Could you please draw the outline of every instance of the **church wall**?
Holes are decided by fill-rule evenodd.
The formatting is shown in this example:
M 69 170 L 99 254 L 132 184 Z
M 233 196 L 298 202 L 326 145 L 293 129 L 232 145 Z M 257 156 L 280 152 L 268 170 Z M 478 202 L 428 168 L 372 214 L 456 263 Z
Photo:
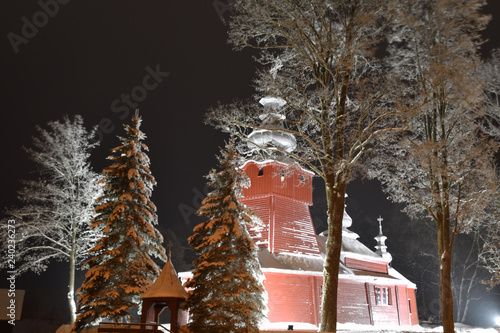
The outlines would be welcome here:
M 388 266 L 386 262 L 363 260 L 346 256 L 344 258 L 344 265 L 349 268 L 355 269 L 359 269 L 374 272 L 384 273 L 388 273 Z
M 317 282 L 323 279 L 319 276 L 265 272 L 264 286 L 268 294 L 268 309 L 269 307 L 268 320 L 272 323 L 296 323 L 300 322 L 304 323 L 319 324 L 320 291 L 322 282 Z
M 343 323 L 348 323 L 353 322 L 360 324 L 370 325 L 370 311 L 365 289 L 363 282 L 350 280 L 343 278 L 339 278 L 338 298 L 338 302 L 337 306 L 338 310 L 338 322 Z
M 308 204 L 312 206 L 312 175 L 296 167 L 293 172 L 287 171 L 287 166 L 277 162 L 270 162 L 261 164 L 251 161 L 244 165 L 243 169 L 251 181 L 251 187 L 243 189 L 243 193 L 244 197 L 250 197 L 256 195 L 267 194 L 271 193 L 289 197 Z M 259 170 L 262 170 L 260 175 Z
M 338 293 L 338 323 L 354 323 L 366 325 L 418 325 L 418 317 L 416 311 L 416 304 L 414 300 L 414 289 L 401 285 L 382 284 L 340 277 Z M 271 323 L 294 323 L 301 322 L 319 325 L 321 318 L 322 276 L 316 275 L 293 274 L 267 271 L 265 275 L 264 285 L 269 297 L 268 306 L 269 310 L 268 319 Z M 375 293 L 375 287 L 381 287 L 388 288 L 390 296 L 387 304 L 377 304 Z M 412 306 L 411 315 L 408 306 Z
M 285 197 L 276 196 L 273 203 L 273 207 L 275 223 L 274 229 L 274 252 L 281 253 L 288 253 L 306 255 L 313 255 L 320 256 L 320 252 L 308 207 L 307 205 Z
M 394 324 L 399 325 L 398 310 L 399 304 L 396 300 L 396 290 L 395 286 L 379 284 L 375 284 L 369 283 L 367 285 L 369 290 L 369 294 L 371 306 L 373 321 L 373 325 L 381 325 Z M 380 304 L 376 299 L 375 292 L 375 288 L 388 288 L 389 294 L 389 300 L 388 304 Z
M 411 325 L 417 325 L 419 324 L 418 317 L 416 297 L 416 289 L 414 288 L 408 288 L 408 299 L 409 307 L 411 311 L 410 320 L 411 318 Z

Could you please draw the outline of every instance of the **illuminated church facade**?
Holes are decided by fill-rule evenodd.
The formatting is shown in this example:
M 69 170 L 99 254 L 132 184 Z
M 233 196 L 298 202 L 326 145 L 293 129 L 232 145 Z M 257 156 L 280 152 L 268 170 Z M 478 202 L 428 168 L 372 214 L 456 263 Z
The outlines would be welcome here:
M 327 238 L 326 232 L 316 234 L 309 210 L 312 203 L 313 173 L 300 167 L 295 163 L 287 163 L 273 159 L 248 160 L 242 167 L 251 182 L 250 188 L 243 189 L 242 202 L 258 215 L 263 222 L 261 226 L 250 228 L 249 232 L 259 248 L 258 256 L 265 279 L 263 283 L 268 297 L 268 327 L 286 327 L 291 324 L 319 327 L 321 318 L 323 271 Z M 338 322 L 371 325 L 418 325 L 418 319 L 414 284 L 399 273 L 390 265 L 392 258 L 385 245 L 385 237 L 380 223 L 379 235 L 375 237 L 377 241 L 376 251 L 371 250 L 358 241 L 358 235 L 348 229 L 352 223 L 351 218 L 344 211 L 342 247 L 339 274 L 338 301 Z M 283 105 L 284 101 L 274 98 L 264 98 L 259 102 L 264 106 L 263 127 L 275 130 L 255 130 L 250 136 L 250 141 L 259 146 L 277 146 L 290 152 L 296 148 L 295 138 L 291 134 L 276 131 L 282 120 L 275 110 Z M 182 279 L 189 279 L 190 272 L 180 273 Z

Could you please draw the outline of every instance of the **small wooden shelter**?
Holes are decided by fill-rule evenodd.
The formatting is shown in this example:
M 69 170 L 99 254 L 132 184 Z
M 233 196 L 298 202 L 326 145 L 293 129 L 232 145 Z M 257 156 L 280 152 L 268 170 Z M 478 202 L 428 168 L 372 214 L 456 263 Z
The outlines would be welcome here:
M 152 323 L 159 324 L 159 317 L 161 312 L 167 307 L 169 308 L 171 313 L 170 324 L 170 331 L 174 333 L 178 332 L 179 321 L 178 323 L 180 305 L 186 300 L 188 294 L 182 285 L 178 277 L 175 269 L 171 262 L 171 256 L 169 251 L 167 262 L 161 272 L 157 279 L 151 286 L 141 297 L 143 302 L 142 307 L 141 323 Z

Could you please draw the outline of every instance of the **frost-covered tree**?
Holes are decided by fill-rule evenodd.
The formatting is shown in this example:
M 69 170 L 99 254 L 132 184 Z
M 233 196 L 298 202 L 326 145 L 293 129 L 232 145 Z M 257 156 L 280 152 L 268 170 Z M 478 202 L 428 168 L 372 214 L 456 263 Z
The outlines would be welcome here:
M 390 76 L 388 69 L 382 69 L 380 61 L 375 55 L 377 46 L 381 40 L 395 1 L 379 0 L 300 0 L 241 0 L 234 2 L 234 14 L 230 23 L 229 40 L 237 50 L 250 47 L 260 50 L 259 63 L 263 66 L 256 83 L 259 97 L 269 96 L 282 100 L 286 106 L 277 107 L 266 116 L 276 117 L 274 123 L 261 118 L 263 110 L 255 107 L 255 103 L 226 105 L 215 108 L 209 116 L 209 121 L 221 130 L 235 134 L 255 147 L 270 150 L 266 145 L 253 141 L 249 135 L 254 131 L 264 130 L 279 132 L 284 135 L 292 134 L 297 139 L 297 147 L 292 153 L 276 145 L 273 149 L 296 160 L 303 166 L 313 171 L 324 180 L 327 198 L 328 238 L 323 284 L 321 331 L 335 331 L 337 319 L 337 293 L 342 234 L 342 223 L 346 188 L 356 166 L 365 152 L 376 146 L 378 136 L 387 131 L 394 130 L 399 126 L 387 123 L 397 112 L 396 103 L 392 102 L 389 93 Z M 280 120 L 283 126 L 275 126 Z
M 103 228 L 103 236 L 90 251 L 91 258 L 86 262 L 84 267 L 88 268 L 84 281 L 78 292 L 77 318 L 72 329 L 77 332 L 82 328 L 96 323 L 104 319 L 114 321 L 129 321 L 132 317 L 132 309 L 140 304 L 140 296 L 158 276 L 160 269 L 152 258 L 159 258 L 164 261 L 166 260 L 165 250 L 162 245 L 163 238 L 155 227 L 157 223 L 156 207 L 150 199 L 153 187 L 157 183 L 149 170 L 150 160 L 146 153 L 149 148 L 142 142 L 147 136 L 140 130 L 141 120 L 137 110 L 131 124 L 124 127 L 128 137 L 119 137 L 122 144 L 112 150 L 112 155 L 107 158 L 114 162 L 104 171 L 101 182 L 105 193 L 97 199 L 96 216 L 92 221 L 92 228 Z
M 248 186 L 249 180 L 239 167 L 241 158 L 231 143 L 219 158 L 220 171 L 212 170 L 207 177 L 213 190 L 204 200 L 197 214 L 207 220 L 196 226 L 189 242 L 198 256 L 193 263 L 195 267 L 192 279 L 185 284 L 185 288 L 191 288 L 185 305 L 189 310 L 191 320 L 188 325 L 192 332 L 259 332 L 258 326 L 265 317 L 264 290 L 262 283 L 263 277 L 257 257 L 256 247 L 246 230 L 246 225 L 254 222 L 253 214 L 238 200 L 242 195 L 241 186 Z
M 483 85 L 475 73 L 480 61 L 478 54 L 480 35 L 488 20 L 481 12 L 485 0 L 432 0 L 418 1 L 404 0 L 401 7 L 401 24 L 391 37 L 388 60 L 405 76 L 402 84 L 407 83 L 412 89 L 411 94 L 406 95 L 407 103 L 415 105 L 417 110 L 405 119 L 408 129 L 397 136 L 389 137 L 383 143 L 383 148 L 373 159 L 372 174 L 381 180 L 391 200 L 406 203 L 405 211 L 411 216 L 425 216 L 436 223 L 440 278 L 441 308 L 444 333 L 454 332 L 452 281 L 452 251 L 456 234 L 472 231 L 480 224 L 490 220 L 489 207 L 497 196 L 499 181 L 494 165 L 494 155 L 498 148 L 498 143 L 481 134 L 484 112 Z
M 485 82 L 484 93 L 488 104 L 486 109 L 484 129 L 486 133 L 493 136 L 500 137 L 500 49 L 496 49 L 491 52 L 490 57 L 479 69 L 479 74 L 481 78 Z
M 484 93 L 487 101 L 487 105 L 483 125 L 483 131 L 489 135 L 500 138 L 500 49 L 496 49 L 491 52 L 490 56 L 480 68 L 479 73 L 481 80 L 485 81 Z M 485 281 L 491 288 L 500 284 L 500 204 L 496 204 L 496 214 L 489 222 L 484 240 L 484 245 L 479 257 L 481 262 L 491 275 L 491 277 Z
M 12 208 L 7 211 L 10 223 L 2 223 L 1 232 L 3 258 L 0 268 L 17 271 L 18 275 L 30 270 L 39 273 L 45 271 L 52 260 L 68 261 L 68 303 L 72 322 L 74 321 L 76 308 L 74 296 L 75 272 L 88 256 L 88 250 L 93 247 L 101 235 L 100 228 L 90 229 L 90 221 L 95 216 L 94 207 L 95 200 L 102 194 L 98 181 L 98 174 L 91 169 L 89 161 L 90 152 L 96 145 L 94 141 L 95 130 L 89 131 L 84 128 L 82 116 L 75 116 L 72 120 L 66 115 L 62 121 L 50 121 L 46 130 L 38 126 L 38 136 L 33 138 L 33 147 L 25 149 L 37 166 L 37 179 L 24 181 L 22 189 L 18 193 L 18 197 L 22 204 L 19 208 Z M 9 226 L 15 226 L 15 239 L 10 238 Z
M 485 279 L 484 283 L 487 283 L 489 291 L 494 287 L 500 285 L 500 207 L 497 207 L 496 218 L 494 218 L 486 225 L 487 232 L 484 238 L 484 244 L 479 257 L 480 261 L 490 274 L 489 278 Z

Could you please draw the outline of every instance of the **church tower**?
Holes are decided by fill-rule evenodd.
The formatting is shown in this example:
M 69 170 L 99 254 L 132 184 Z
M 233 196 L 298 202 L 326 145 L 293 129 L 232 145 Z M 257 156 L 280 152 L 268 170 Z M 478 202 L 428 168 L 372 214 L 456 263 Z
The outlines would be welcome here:
M 263 225 L 250 230 L 253 237 L 261 249 L 267 249 L 271 253 L 295 255 L 303 255 L 317 257 L 321 256 L 312 220 L 309 211 L 309 207 L 312 203 L 312 185 L 313 173 L 303 169 L 295 163 L 286 163 L 273 159 L 263 159 L 259 161 L 251 160 L 244 164 L 243 169 L 251 181 L 251 186 L 243 190 L 244 197 L 240 199 L 262 219 Z M 254 146 L 277 147 L 289 152 L 295 150 L 296 142 L 294 136 L 289 133 L 279 131 L 284 116 L 280 115 L 279 109 L 286 103 L 280 99 L 268 97 L 261 99 L 260 103 L 264 106 L 264 113 L 261 117 L 262 125 L 265 129 L 256 130 L 250 134 L 250 147 Z

